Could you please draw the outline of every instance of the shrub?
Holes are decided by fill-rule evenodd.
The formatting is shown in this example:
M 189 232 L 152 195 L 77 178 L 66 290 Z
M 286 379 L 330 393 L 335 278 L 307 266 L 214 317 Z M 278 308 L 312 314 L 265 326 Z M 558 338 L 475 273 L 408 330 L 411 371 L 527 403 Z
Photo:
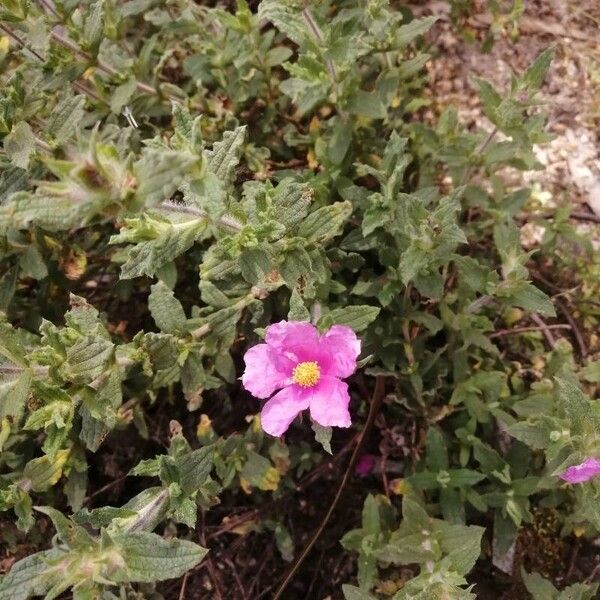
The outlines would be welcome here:
M 594 278 L 572 267 L 588 246 L 570 224 L 568 206 L 552 217 L 538 210 L 529 188 L 505 186 L 502 171 L 539 169 L 532 145 L 548 140 L 537 95 L 553 56 L 550 48 L 502 91 L 483 80 L 476 82 L 490 131 L 465 130 L 451 106 L 430 126 L 421 117 L 425 64 L 432 59 L 423 38 L 436 19 L 416 18 L 382 0 L 306 3 L 264 0 L 255 8 L 240 0 L 233 7 L 149 0 L 73 2 L 11 0 L 3 3 L 0 212 L 1 258 L 0 509 L 31 537 L 27 552 L 0 581 L 0 598 L 56 597 L 70 588 L 74 598 L 116 598 L 149 584 L 190 573 L 208 552 L 194 532 L 199 516 L 234 498 L 260 511 L 272 499 L 293 498 L 296 481 L 346 444 L 353 448 L 336 504 L 377 419 L 380 428 L 411 425 L 417 433 L 386 496 L 375 482 L 364 494 L 363 523 L 349 523 L 341 544 L 359 557 L 356 578 L 342 587 L 347 600 L 374 598 L 395 581 L 394 598 L 473 598 L 469 573 L 478 559 L 505 565 L 523 526 L 533 521 L 533 507 L 556 507 L 564 534 L 592 535 L 600 529 L 596 481 L 567 486 L 557 475 L 599 454 L 599 407 L 586 394 L 598 380 L 597 363 L 578 361 L 566 339 L 556 340 L 548 323 L 558 306 L 531 276 L 569 266 L 569 285 L 593 286 Z M 349 379 L 351 429 L 337 429 L 306 417 L 279 439 L 262 432 L 258 404 L 240 385 L 245 353 L 260 343 L 269 325 L 282 321 L 310 321 L 322 334 L 337 324 L 354 331 L 362 343 L 357 372 Z M 146 478 L 128 485 L 123 506 L 97 505 L 99 461 L 113 461 L 114 484 L 127 475 Z M 305 557 L 275 511 L 255 526 L 272 532 L 284 560 L 296 558 L 290 577 Z M 522 249 L 518 227 L 524 220 L 545 222 L 547 236 L 537 255 Z M 134 438 L 149 440 L 125 459 L 114 455 Z M 47 517 L 57 532 L 50 545 L 36 532 Z M 541 577 L 524 574 L 529 592 L 551 585 Z M 576 306 L 591 328 L 598 322 L 592 308 Z M 399 565 L 412 565 L 412 577 L 401 586 Z M 385 472 L 385 456 L 369 463 Z

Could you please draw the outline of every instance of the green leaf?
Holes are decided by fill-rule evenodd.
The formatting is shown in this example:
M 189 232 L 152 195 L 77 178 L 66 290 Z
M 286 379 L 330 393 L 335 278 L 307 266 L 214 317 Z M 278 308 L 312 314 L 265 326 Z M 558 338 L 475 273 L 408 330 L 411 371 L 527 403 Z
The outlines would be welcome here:
M 290 5 L 280 0 L 262 0 L 259 5 L 258 12 L 258 16 L 259 20 L 265 19 L 271 22 L 276 28 L 285 33 L 288 38 L 298 45 L 301 45 L 308 36 L 305 23 L 300 14 L 300 12 Z
M 357 587 L 352 586 L 347 584 L 342 584 L 342 592 L 343 590 L 345 600 L 377 600 L 370 593 Z
M 448 556 L 451 561 L 453 570 L 462 575 L 467 574 L 473 567 L 481 552 L 481 541 L 485 528 L 477 526 L 469 526 L 447 523 L 443 521 L 436 521 L 436 528 L 441 548 Z
M 509 289 L 510 295 L 506 298 L 506 302 L 512 305 L 520 307 L 528 311 L 537 312 L 545 316 L 555 317 L 557 315 L 551 300 L 546 294 L 529 282 L 525 281 L 511 282 Z
M 3 375 L 0 381 L 0 420 L 8 416 L 18 422 L 19 422 L 24 412 L 27 399 L 29 396 L 32 378 L 30 371 L 22 369 L 18 367 L 14 367 L 14 372 Z M 4 365 L 0 362 L 0 367 L 11 368 L 9 365 Z
M 214 450 L 212 446 L 205 446 L 180 457 L 177 458 L 175 463 L 180 475 L 180 484 L 184 494 L 189 495 L 200 489 L 206 482 L 212 469 L 213 463 L 213 456 Z
M 161 281 L 151 286 L 151 291 L 148 301 L 148 306 L 154 320 L 159 329 L 166 333 L 178 333 L 184 332 L 187 320 L 181 303 L 175 297 L 173 292 Z
M 114 346 L 110 341 L 94 336 L 86 336 L 69 348 L 67 350 L 66 357 L 67 359 L 63 367 L 69 379 L 78 382 L 90 382 L 99 376 L 106 370 L 109 361 L 114 356 Z
M 200 160 L 192 153 L 150 148 L 145 150 L 141 158 L 133 164 L 133 169 L 138 185 L 136 196 L 142 206 L 154 206 L 160 202 L 169 198 L 177 188 L 185 174 Z
M 130 220 L 127 224 L 129 229 L 123 229 L 119 235 L 113 236 L 110 240 L 111 244 L 131 241 L 137 243 L 125 251 L 126 259 L 121 268 L 121 279 L 129 279 L 145 275 L 154 276 L 159 269 L 179 256 L 189 249 L 200 236 L 206 225 L 204 219 L 195 219 L 174 224 L 147 217 L 138 220 Z
M 32 490 L 38 492 L 45 491 L 54 485 L 60 478 L 65 464 L 68 457 L 68 451 L 59 451 L 52 460 L 47 456 L 43 456 L 32 460 L 27 463 L 23 472 L 24 481 L 28 481 Z
M 531 93 L 538 91 L 541 87 L 555 54 L 555 48 L 551 47 L 542 52 L 527 69 L 519 81 L 521 87 Z
M 263 281 L 272 268 L 271 257 L 266 243 L 259 246 L 244 249 L 240 256 L 240 269 L 245 280 L 252 284 L 256 284 Z
M 23 120 L 14 126 L 9 134 L 4 138 L 3 145 L 5 152 L 15 166 L 23 169 L 27 169 L 29 165 L 29 161 L 31 156 L 35 150 L 35 137 L 28 123 Z
M 235 168 L 238 164 L 246 133 L 246 126 L 241 126 L 232 131 L 226 131 L 223 135 L 222 140 L 214 143 L 212 150 L 206 152 L 208 168 L 221 182 L 230 182 Z
M 409 23 L 401 26 L 396 29 L 394 33 L 394 38 L 395 44 L 401 47 L 408 45 L 411 42 L 417 37 L 427 32 L 439 18 L 430 15 L 429 17 L 414 19 Z
M 374 92 L 367 92 L 359 89 L 352 97 L 348 109 L 351 113 L 373 119 L 384 119 L 387 115 L 387 109 L 378 95 Z
M 319 326 L 326 323 L 330 326 L 334 324 L 345 325 L 351 328 L 358 333 L 364 331 L 376 318 L 380 312 L 380 308 L 366 305 L 359 305 L 357 306 L 349 306 L 342 308 L 337 308 L 331 311 L 322 317 L 319 322 Z
M 68 518 L 59 511 L 51 507 L 43 506 L 35 506 L 35 510 L 48 516 L 51 520 L 61 541 L 69 547 L 74 548 L 79 546 L 88 547 L 93 545 L 93 540 L 89 533 Z
M 85 96 L 81 95 L 77 95 L 67 97 L 59 102 L 54 108 L 48 119 L 47 132 L 55 145 L 60 146 L 72 136 L 83 117 L 84 112 Z
M 331 239 L 340 234 L 343 225 L 350 215 L 352 211 L 352 205 L 348 202 L 340 202 L 322 207 L 311 213 L 302 221 L 298 228 L 298 236 L 306 238 L 308 240 L 322 243 Z
M 103 35 L 104 23 L 103 15 L 104 0 L 96 0 L 91 3 L 90 9 L 84 21 L 83 34 L 84 46 L 89 49 L 94 49 L 98 47 L 102 39 Z
M 315 434 L 315 440 L 320 443 L 323 448 L 327 453 L 332 454 L 331 443 L 332 432 L 332 428 L 328 426 L 323 426 L 313 420 L 312 424 L 312 428 Z
M 254 486 L 265 491 L 272 491 L 277 489 L 279 485 L 280 475 L 268 459 L 254 451 L 248 452 L 248 458 L 241 472 L 241 477 Z
M 60 559 L 65 554 L 61 550 L 53 549 L 35 553 L 15 563 L 8 574 L 0 581 L 0 600 L 27 600 L 31 597 L 44 595 L 60 576 L 56 571 L 52 574 L 51 563 Z
M 290 298 L 288 317 L 288 320 L 299 321 L 310 321 L 310 313 L 306 307 L 303 298 L 296 288 L 293 288 Z
M 527 573 L 521 566 L 521 576 L 528 592 L 533 596 L 533 600 L 556 600 L 559 592 L 552 583 L 537 573 Z
M 119 550 L 125 563 L 124 573 L 115 575 L 114 582 L 151 582 L 177 578 L 181 576 L 201 562 L 208 550 L 194 543 L 184 540 L 174 539 L 166 540 L 154 533 L 142 532 L 134 533 L 120 533 L 112 536 L 113 541 Z
M 273 199 L 273 205 L 275 208 L 277 220 L 289 229 L 299 224 L 307 215 L 312 196 L 312 190 L 307 186 L 286 178 L 277 187 Z
M 120 113 L 124 106 L 130 102 L 132 96 L 136 89 L 136 80 L 132 77 L 125 82 L 115 88 L 112 95 L 110 102 L 111 111 L 116 114 L 120 114 Z

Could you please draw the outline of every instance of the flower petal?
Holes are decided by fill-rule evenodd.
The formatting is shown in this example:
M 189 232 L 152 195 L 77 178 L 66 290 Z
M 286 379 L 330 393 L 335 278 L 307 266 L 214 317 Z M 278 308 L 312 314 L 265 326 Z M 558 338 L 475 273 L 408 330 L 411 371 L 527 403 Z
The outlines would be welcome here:
M 345 378 L 350 376 L 356 370 L 356 362 L 361 350 L 361 344 L 353 330 L 346 326 L 340 325 L 334 325 L 320 338 L 319 342 L 321 353 L 327 357 L 328 361 L 322 361 L 328 364 L 327 374 L 333 377 Z
M 308 322 L 298 321 L 281 321 L 267 327 L 266 332 L 266 343 L 273 347 L 291 346 L 308 344 L 317 342 L 318 336 L 317 330 L 313 325 Z
M 276 437 L 280 436 L 286 431 L 293 420 L 301 411 L 307 409 L 309 405 L 310 395 L 304 392 L 297 386 L 292 385 L 281 390 L 270 399 L 264 406 L 261 412 L 261 422 L 263 430 L 267 433 Z
M 259 344 L 249 349 L 245 354 L 244 359 L 246 367 L 242 377 L 242 381 L 244 388 L 250 392 L 255 397 L 264 399 L 272 395 L 274 391 L 285 385 L 289 375 L 279 369 L 277 364 L 273 359 L 272 353 L 267 344 Z
M 267 327 L 265 340 L 272 352 L 275 361 L 280 371 L 287 371 L 291 372 L 298 362 L 317 360 L 319 351 L 318 338 L 318 330 L 308 322 L 292 321 L 281 321 Z
M 560 478 L 567 482 L 572 484 L 577 483 L 581 483 L 587 481 L 593 477 L 600 474 L 600 460 L 593 458 L 588 458 L 581 464 L 570 467 L 565 472 L 560 475 Z
M 350 398 L 347 384 L 335 378 L 324 376 L 315 387 L 310 389 L 311 394 L 310 405 L 310 413 L 313 420 L 323 426 L 349 427 L 351 424 L 351 420 L 348 408 Z

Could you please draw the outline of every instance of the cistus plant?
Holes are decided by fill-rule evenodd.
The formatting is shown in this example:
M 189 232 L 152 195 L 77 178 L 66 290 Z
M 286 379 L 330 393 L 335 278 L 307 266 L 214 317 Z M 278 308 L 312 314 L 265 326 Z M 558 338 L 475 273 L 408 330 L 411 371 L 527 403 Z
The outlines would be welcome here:
M 474 599 L 480 577 L 495 566 L 521 580 L 514 549 L 538 506 L 557 510 L 564 537 L 592 538 L 600 532 L 600 404 L 592 398 L 600 379 L 593 355 L 598 314 L 591 271 L 574 268 L 573 257 L 590 264 L 591 245 L 570 223 L 568 205 L 554 215 L 540 214 L 529 188 L 506 184 L 505 171 L 540 169 L 533 146 L 549 140 L 538 95 L 554 53 L 548 48 L 504 90 L 476 81 L 489 129 L 467 130 L 449 105 L 431 122 L 422 118 L 426 64 L 435 59 L 424 38 L 436 17 L 413 18 L 408 7 L 384 0 L 223 2 L 219 4 L 177 0 L 5 0 L 0 9 L 0 356 L 0 540 L 2 544 L 0 599 L 57 598 L 66 591 L 75 599 L 184 598 L 206 561 L 219 552 L 204 535 L 206 523 L 221 527 L 221 535 L 272 536 L 281 560 L 273 575 L 274 598 L 310 597 L 294 575 L 309 564 L 311 549 L 345 501 L 364 503 L 363 513 L 349 509 L 337 553 L 348 552 L 357 567 L 342 580 L 327 582 L 335 599 Z M 320 486 L 330 452 L 346 471 L 319 491 L 330 509 L 323 520 L 307 518 L 296 495 L 307 486 Z M 554 234 L 537 249 L 523 249 L 518 229 L 524 221 L 541 221 Z M 523 570 L 523 582 L 533 597 L 564 597 L 551 581 Z M 278 510 L 282 499 L 309 538 L 293 534 Z M 359 462 L 360 487 L 343 495 L 366 447 L 375 458 Z M 247 506 L 251 520 L 226 514 L 235 504 Z M 107 504 L 105 492 L 120 484 L 117 507 Z M 592 598 L 595 586 L 575 582 L 577 594 Z M 161 580 L 183 578 L 175 591 Z

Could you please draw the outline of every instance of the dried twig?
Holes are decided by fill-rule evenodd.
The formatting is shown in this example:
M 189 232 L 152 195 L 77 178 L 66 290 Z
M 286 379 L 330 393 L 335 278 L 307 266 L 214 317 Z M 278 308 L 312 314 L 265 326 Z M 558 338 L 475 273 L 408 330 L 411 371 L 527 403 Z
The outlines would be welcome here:
M 489 334 L 488 338 L 495 338 L 502 337 L 514 334 L 518 334 L 522 333 L 531 332 L 543 331 L 544 329 L 551 330 L 558 330 L 571 329 L 571 325 L 563 324 L 553 324 L 549 325 L 543 324 L 545 325 L 517 327 L 517 328 L 499 330 Z
M 537 313 L 532 313 L 531 318 L 539 327 L 547 341 L 550 347 L 553 349 L 555 348 L 556 341 L 550 330 L 549 326 L 545 323 Z
M 554 302 L 559 309 L 563 314 L 569 323 L 576 341 L 579 347 L 580 354 L 582 358 L 586 357 L 588 353 L 587 347 L 582 334 L 575 320 L 572 316 L 565 303 L 555 297 Z

